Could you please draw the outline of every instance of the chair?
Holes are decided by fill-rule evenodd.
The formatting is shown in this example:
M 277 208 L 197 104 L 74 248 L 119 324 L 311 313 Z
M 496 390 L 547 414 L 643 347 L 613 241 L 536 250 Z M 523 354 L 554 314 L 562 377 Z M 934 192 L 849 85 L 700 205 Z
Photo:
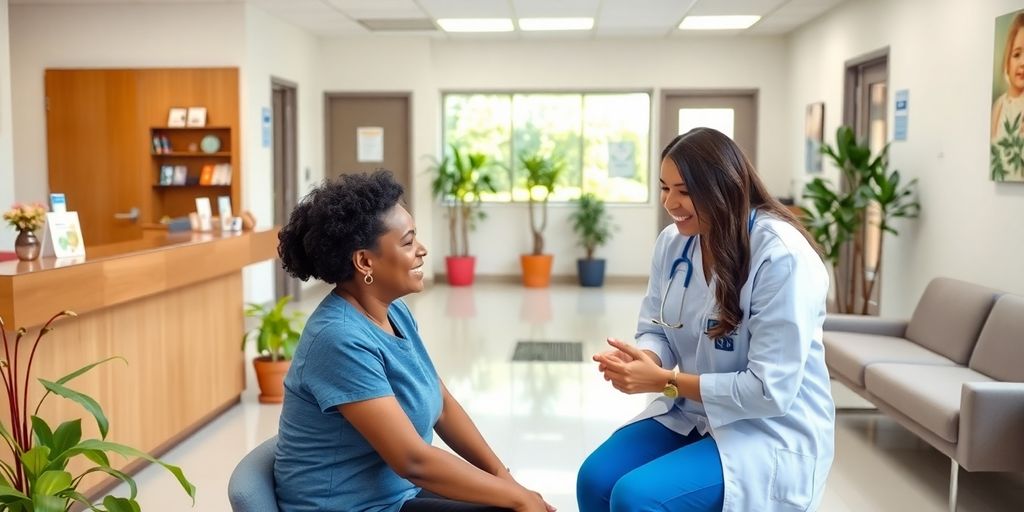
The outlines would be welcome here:
M 234 512 L 279 512 L 275 494 L 274 465 L 277 436 L 275 435 L 262 443 L 244 457 L 238 464 L 232 473 L 228 486 L 229 501 Z

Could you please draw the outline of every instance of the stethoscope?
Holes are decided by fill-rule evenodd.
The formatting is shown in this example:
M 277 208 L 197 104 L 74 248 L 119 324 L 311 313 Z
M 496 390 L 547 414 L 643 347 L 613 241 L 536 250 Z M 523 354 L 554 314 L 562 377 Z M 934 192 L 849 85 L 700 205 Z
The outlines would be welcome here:
M 668 283 L 662 295 L 658 319 L 652 319 L 652 323 L 664 327 L 674 329 L 678 329 L 683 328 L 682 315 L 686 292 L 689 286 L 693 272 L 693 268 L 692 255 L 695 249 L 693 242 L 697 237 L 696 235 L 688 238 L 685 244 L 680 257 L 674 260 L 670 268 L 669 278 Z M 679 323 L 672 323 L 664 321 L 664 307 L 677 271 L 681 265 L 685 265 L 685 276 L 683 280 L 683 293 L 680 299 L 680 306 Z M 748 223 L 748 234 L 752 229 L 757 216 L 757 210 L 755 209 L 750 212 Z

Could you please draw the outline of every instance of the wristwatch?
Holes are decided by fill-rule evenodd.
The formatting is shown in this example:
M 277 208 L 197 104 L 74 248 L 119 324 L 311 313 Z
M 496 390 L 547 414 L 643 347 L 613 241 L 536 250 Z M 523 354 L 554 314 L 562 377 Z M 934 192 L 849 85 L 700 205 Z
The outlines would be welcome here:
M 670 398 L 674 398 L 678 397 L 678 389 L 676 383 L 676 378 L 678 374 L 678 370 L 673 370 L 672 375 L 670 379 L 665 386 L 662 391 L 663 395 Z

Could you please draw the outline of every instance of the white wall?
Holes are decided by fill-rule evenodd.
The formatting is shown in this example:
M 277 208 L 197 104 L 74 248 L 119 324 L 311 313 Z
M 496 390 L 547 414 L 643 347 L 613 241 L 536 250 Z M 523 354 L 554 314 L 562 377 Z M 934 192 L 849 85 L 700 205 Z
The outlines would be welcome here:
M 928 281 L 937 276 L 950 276 L 1017 293 L 1024 293 L 1024 275 L 1019 258 L 1024 251 L 1024 235 L 1018 224 L 1024 216 L 1024 184 L 997 184 L 989 180 L 989 144 L 994 18 L 1022 7 L 1020 0 L 992 0 L 967 4 L 957 0 L 864 0 L 845 4 L 789 36 L 790 96 L 785 125 L 794 179 L 802 179 L 804 106 L 814 101 L 826 102 L 825 134 L 827 142 L 833 142 L 835 130 L 842 120 L 843 62 L 880 48 L 889 47 L 890 128 L 892 124 L 892 91 L 909 89 L 909 120 L 907 141 L 892 142 L 890 166 L 920 180 L 921 217 L 898 224 L 899 238 L 887 234 L 883 263 L 882 314 L 908 316 Z
M 282 79 L 297 84 L 297 161 L 298 177 L 297 190 L 301 196 L 307 191 L 316 178 L 323 176 L 323 108 L 322 93 L 317 82 L 316 61 L 318 42 L 314 36 L 272 16 L 256 6 L 247 5 L 245 12 L 245 47 L 246 55 L 242 81 L 242 110 L 244 161 L 246 170 L 243 190 L 244 200 L 262 228 L 272 226 L 274 218 L 273 191 L 273 159 L 272 148 L 262 146 L 261 113 L 263 108 L 271 108 L 271 77 Z M 273 260 L 245 268 L 246 300 L 261 302 L 273 300 Z
M 320 57 L 322 85 L 326 91 L 413 90 L 414 148 L 417 175 L 414 208 L 423 213 L 423 204 L 430 204 L 428 161 L 421 157 L 438 154 L 440 144 L 440 93 L 447 90 L 579 90 L 612 89 L 653 90 L 651 154 L 657 155 L 658 100 L 662 89 L 758 88 L 759 92 L 758 165 L 773 193 L 786 196 L 790 189 L 790 157 L 784 144 L 771 143 L 777 128 L 786 118 L 786 52 L 783 38 L 706 38 L 708 39 L 593 41 L 445 41 L 426 39 L 335 40 L 324 43 Z M 519 275 L 518 255 L 530 249 L 530 234 L 525 204 L 488 205 L 488 217 L 472 237 L 480 275 Z M 598 252 L 608 259 L 609 276 L 646 276 L 657 228 L 656 188 L 652 182 L 650 203 L 643 205 L 609 207 L 619 229 L 610 245 Z M 548 251 L 556 254 L 554 274 L 575 275 L 575 258 L 581 255 L 567 221 L 570 206 L 553 204 L 546 236 Z M 442 211 L 434 206 L 432 218 L 417 214 L 417 225 L 433 251 L 433 271 L 443 273 L 448 234 Z M 652 176 L 658 165 L 651 161 Z
M 11 86 L 10 42 L 8 18 L 9 14 L 8 0 L 0 0 L 0 210 L 6 210 L 15 200 L 15 179 L 14 170 Z M 15 231 L 4 224 L 0 229 L 0 251 L 6 251 L 13 250 Z

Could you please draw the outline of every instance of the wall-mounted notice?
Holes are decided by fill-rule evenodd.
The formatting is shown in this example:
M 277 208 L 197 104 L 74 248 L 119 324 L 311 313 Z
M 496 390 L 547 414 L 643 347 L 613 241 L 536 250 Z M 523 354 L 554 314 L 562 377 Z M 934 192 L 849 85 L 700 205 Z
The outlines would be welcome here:
M 384 143 L 383 139 L 384 135 L 384 131 L 382 127 L 357 127 L 357 162 L 383 162 Z

